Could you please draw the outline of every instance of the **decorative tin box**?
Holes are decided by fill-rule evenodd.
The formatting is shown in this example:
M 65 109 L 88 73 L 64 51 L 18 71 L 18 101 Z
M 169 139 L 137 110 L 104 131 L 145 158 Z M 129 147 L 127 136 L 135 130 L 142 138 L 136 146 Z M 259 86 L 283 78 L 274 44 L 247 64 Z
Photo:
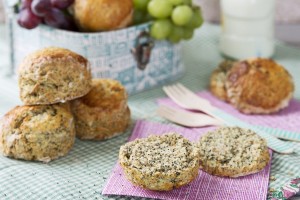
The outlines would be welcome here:
M 149 37 L 148 31 L 150 23 L 130 27 L 123 29 L 108 32 L 90 33 L 73 32 L 51 28 L 47 26 L 41 25 L 35 29 L 29 30 L 20 27 L 16 22 L 15 16 L 12 12 L 12 6 L 13 4 L 11 0 L 4 0 L 7 11 L 9 32 L 11 40 L 10 42 L 11 48 L 11 61 L 12 71 L 15 72 L 22 59 L 29 53 L 41 48 L 51 46 L 55 46 L 67 48 L 76 52 L 86 57 L 91 63 L 93 77 L 100 78 L 112 78 L 118 80 L 127 88 L 129 95 L 164 83 L 170 80 L 174 80 L 183 74 L 184 68 L 181 57 L 181 47 L 179 43 L 175 45 L 165 41 L 156 41 Z

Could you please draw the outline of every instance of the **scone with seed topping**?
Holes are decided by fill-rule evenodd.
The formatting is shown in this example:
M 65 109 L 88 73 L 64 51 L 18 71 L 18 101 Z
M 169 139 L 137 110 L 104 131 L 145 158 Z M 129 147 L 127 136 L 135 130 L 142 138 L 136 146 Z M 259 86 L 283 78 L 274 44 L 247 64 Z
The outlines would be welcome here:
M 73 117 L 67 104 L 56 104 L 52 105 L 26 106 L 17 106 L 6 114 L 0 121 L 0 152 L 5 156 L 6 156 L 18 159 L 48 162 L 59 157 L 64 156 L 69 152 L 73 145 L 75 140 L 75 129 Z
M 199 144 L 200 154 L 200 167 L 205 171 L 210 174 L 218 176 L 237 177 L 255 173 L 262 170 L 268 163 L 270 159 L 266 141 L 254 132 L 250 130 L 237 127 L 223 127 L 216 130 L 207 133 L 207 134 L 200 138 Z
M 19 79 L 20 97 L 23 103 L 27 105 L 52 104 L 60 102 L 64 102 L 70 100 L 80 97 L 88 93 L 91 88 L 91 74 L 88 60 L 81 56 L 69 50 L 56 47 L 49 47 L 34 52 L 25 57 L 19 68 Z
M 134 184 L 149 190 L 168 191 L 180 187 L 189 183 L 198 175 L 199 165 L 199 149 L 193 143 L 176 133 L 170 133 L 159 136 L 149 136 L 148 138 L 138 139 L 121 146 L 119 154 L 119 162 L 122 167 L 127 178 L 130 181 Z
M 118 81 L 111 79 L 92 79 L 92 88 L 90 92 L 86 95 L 71 102 L 72 108 L 76 123 L 75 122 L 76 130 L 76 135 L 79 139 L 92 140 L 102 140 L 110 138 L 124 133 L 130 122 L 130 112 L 129 108 L 127 104 L 127 93 L 124 87 Z

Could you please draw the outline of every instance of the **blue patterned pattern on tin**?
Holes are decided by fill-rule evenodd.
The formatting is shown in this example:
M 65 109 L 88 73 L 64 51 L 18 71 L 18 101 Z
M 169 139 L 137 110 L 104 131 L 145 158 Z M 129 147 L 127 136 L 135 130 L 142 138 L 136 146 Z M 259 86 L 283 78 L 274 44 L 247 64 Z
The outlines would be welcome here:
M 11 20 L 12 26 L 11 35 L 12 39 L 12 64 L 15 70 L 24 57 L 31 52 L 44 47 L 54 46 L 67 48 L 76 52 L 87 58 L 91 64 L 93 77 L 98 78 L 110 78 L 118 80 L 126 87 L 129 94 L 136 93 L 143 90 L 151 88 L 177 78 L 183 74 L 184 68 L 181 58 L 181 48 L 180 44 L 174 45 L 166 41 L 155 41 L 154 46 L 151 50 L 151 56 L 149 62 L 144 70 L 139 69 L 133 55 L 130 50 L 135 47 L 138 35 L 143 31 L 149 31 L 149 23 L 118 30 L 108 32 L 94 33 L 83 33 L 73 32 L 55 29 L 47 26 L 41 25 L 37 28 L 32 30 L 23 29 L 17 24 L 15 19 Z

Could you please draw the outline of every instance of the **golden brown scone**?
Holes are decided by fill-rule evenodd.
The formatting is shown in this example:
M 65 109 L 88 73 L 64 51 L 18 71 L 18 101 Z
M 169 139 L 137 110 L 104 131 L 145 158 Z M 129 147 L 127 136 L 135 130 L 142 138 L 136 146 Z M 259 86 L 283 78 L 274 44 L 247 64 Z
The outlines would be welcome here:
M 25 58 L 21 64 L 19 70 L 19 79 L 20 97 L 24 104 L 28 105 L 49 104 L 68 101 L 82 96 L 88 93 L 91 88 L 91 74 L 88 61 L 83 57 L 69 50 L 55 47 L 48 47 L 50 48 L 45 48 L 32 53 Z
M 147 189 L 161 191 L 168 191 L 180 187 L 189 183 L 197 177 L 199 169 L 199 149 L 193 143 L 176 133 L 169 133 L 161 136 L 149 136 L 148 138 L 138 139 L 121 146 L 119 154 L 119 162 L 128 180 L 134 184 Z
M 200 167 L 205 171 L 210 174 L 218 176 L 237 177 L 255 173 L 263 169 L 268 163 L 270 159 L 266 141 L 254 132 L 250 130 L 237 127 L 223 127 L 216 130 L 209 132 L 200 138 L 199 144 L 200 154 Z
M 133 15 L 133 4 L 132 0 L 75 0 L 73 8 L 74 16 L 75 20 L 79 26 L 83 31 L 90 31 L 92 32 L 103 31 L 119 29 L 127 26 L 131 23 Z
M 0 121 L 0 152 L 5 156 L 6 156 L 18 159 L 31 160 L 47 162 L 58 158 L 67 154 L 73 146 L 75 138 L 75 127 L 73 117 L 71 113 L 68 109 L 68 105 L 62 104 L 55 104 L 53 105 L 25 106 L 17 106 L 6 114 Z
M 225 60 L 219 64 L 218 68 L 214 70 L 210 78 L 210 90 L 212 93 L 214 95 L 220 99 L 226 101 L 227 101 L 227 91 L 225 86 L 226 78 L 228 72 L 232 67 L 234 62 L 229 60 Z
M 127 93 L 125 89 L 118 81 L 110 79 L 93 79 L 92 84 L 92 88 L 90 92 L 86 95 L 76 100 L 72 101 L 72 108 L 76 123 L 76 135 L 79 139 L 98 140 L 102 140 L 110 138 L 124 133 L 130 122 L 130 111 L 127 105 Z
M 227 74 L 226 82 L 227 96 L 230 103 L 236 107 L 240 111 L 244 113 L 252 113 L 267 114 L 276 112 L 283 108 L 288 106 L 289 102 L 293 95 L 294 87 L 293 79 L 287 71 L 283 67 L 272 60 L 260 58 L 256 58 L 238 62 L 234 64 L 230 71 Z

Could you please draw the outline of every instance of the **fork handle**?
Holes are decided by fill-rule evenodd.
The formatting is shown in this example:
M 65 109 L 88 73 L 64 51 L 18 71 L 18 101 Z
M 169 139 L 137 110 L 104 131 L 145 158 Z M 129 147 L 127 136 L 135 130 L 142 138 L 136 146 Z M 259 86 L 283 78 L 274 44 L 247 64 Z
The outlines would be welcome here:
M 300 133 L 296 132 L 295 132 L 284 130 L 277 128 L 272 128 L 264 126 L 254 126 L 261 130 L 267 132 L 272 135 L 278 138 L 284 139 L 287 140 L 296 142 L 300 142 Z

